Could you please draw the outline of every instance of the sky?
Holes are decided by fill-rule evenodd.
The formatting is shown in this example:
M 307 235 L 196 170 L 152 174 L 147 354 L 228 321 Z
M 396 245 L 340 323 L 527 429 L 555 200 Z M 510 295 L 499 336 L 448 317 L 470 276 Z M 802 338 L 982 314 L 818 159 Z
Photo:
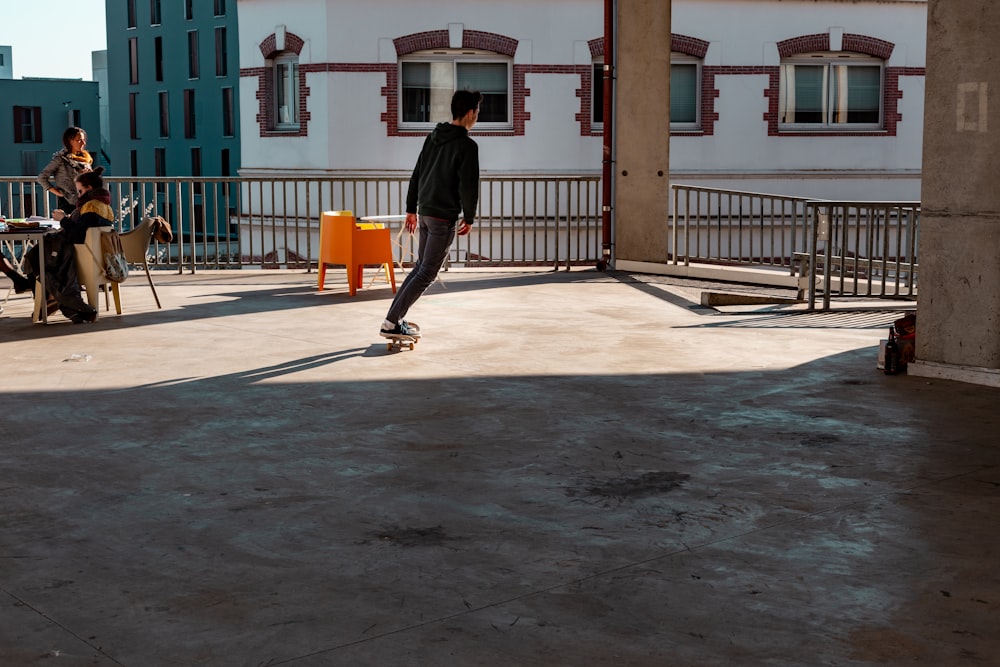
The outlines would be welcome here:
M 13 77 L 17 79 L 28 77 L 48 77 L 93 80 L 90 52 L 106 50 L 105 0 L 32 0 L 24 2 L 13 0 L 0 0 L 0 45 L 12 46 Z

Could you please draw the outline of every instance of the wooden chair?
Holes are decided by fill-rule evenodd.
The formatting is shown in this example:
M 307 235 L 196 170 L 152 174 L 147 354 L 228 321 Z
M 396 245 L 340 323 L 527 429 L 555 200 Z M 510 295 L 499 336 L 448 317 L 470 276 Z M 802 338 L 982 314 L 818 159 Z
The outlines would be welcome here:
M 346 266 L 350 295 L 354 296 L 359 285 L 363 285 L 363 272 L 365 265 L 383 265 L 387 273 L 393 293 L 397 292 L 393 266 L 393 254 L 390 230 L 367 225 L 363 228 L 357 224 L 352 211 L 329 211 L 323 213 L 320 222 L 320 245 L 318 275 L 318 289 L 323 290 L 327 265 L 333 264 Z

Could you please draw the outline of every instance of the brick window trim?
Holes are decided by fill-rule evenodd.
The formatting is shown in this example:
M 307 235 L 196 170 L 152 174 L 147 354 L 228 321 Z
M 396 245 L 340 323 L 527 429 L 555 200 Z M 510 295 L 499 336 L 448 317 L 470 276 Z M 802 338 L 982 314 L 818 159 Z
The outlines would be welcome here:
M 519 43 L 517 39 L 495 33 L 475 30 L 463 29 L 462 48 L 486 50 L 509 57 L 513 57 Z M 437 30 L 410 34 L 392 40 L 398 57 L 425 50 L 436 49 L 446 49 L 450 47 L 449 31 L 445 30 Z
M 888 60 L 895 48 L 893 43 L 870 36 L 845 32 L 842 36 L 841 51 L 846 52 L 852 52 L 864 54 L 884 60 Z M 803 53 L 830 51 L 830 33 L 819 33 L 817 34 L 797 36 L 777 43 L 778 54 L 782 59 Z
M 706 41 L 690 36 L 675 33 L 671 33 L 671 51 L 703 59 L 707 53 L 710 43 Z M 587 41 L 592 57 L 596 58 L 603 57 L 605 53 L 604 36 Z

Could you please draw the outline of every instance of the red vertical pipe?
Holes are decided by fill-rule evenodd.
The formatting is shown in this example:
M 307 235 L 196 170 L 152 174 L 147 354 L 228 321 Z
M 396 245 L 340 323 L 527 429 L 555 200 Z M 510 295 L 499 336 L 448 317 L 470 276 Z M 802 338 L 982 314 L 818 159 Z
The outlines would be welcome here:
M 610 261 L 612 242 L 611 215 L 612 207 L 612 180 L 613 158 L 612 140 L 613 120 L 612 114 L 613 110 L 614 53 L 614 26 L 615 0 L 604 0 L 604 55 L 603 98 L 603 151 L 602 174 L 602 256 L 597 265 L 600 270 L 606 269 Z

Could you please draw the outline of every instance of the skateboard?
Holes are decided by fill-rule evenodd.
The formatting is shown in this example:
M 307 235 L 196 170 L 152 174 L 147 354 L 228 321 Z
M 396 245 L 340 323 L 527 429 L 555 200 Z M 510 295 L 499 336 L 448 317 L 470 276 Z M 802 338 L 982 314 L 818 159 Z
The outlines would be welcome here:
M 387 337 L 386 347 L 387 351 L 400 350 L 404 347 L 408 347 L 409 350 L 413 350 L 416 344 L 419 339 L 408 335 L 403 335 L 401 334 Z
M 400 350 L 405 346 L 412 350 L 419 339 L 420 326 L 413 322 L 406 322 L 418 335 L 416 336 L 405 335 L 389 336 L 386 344 L 388 352 L 394 349 Z

